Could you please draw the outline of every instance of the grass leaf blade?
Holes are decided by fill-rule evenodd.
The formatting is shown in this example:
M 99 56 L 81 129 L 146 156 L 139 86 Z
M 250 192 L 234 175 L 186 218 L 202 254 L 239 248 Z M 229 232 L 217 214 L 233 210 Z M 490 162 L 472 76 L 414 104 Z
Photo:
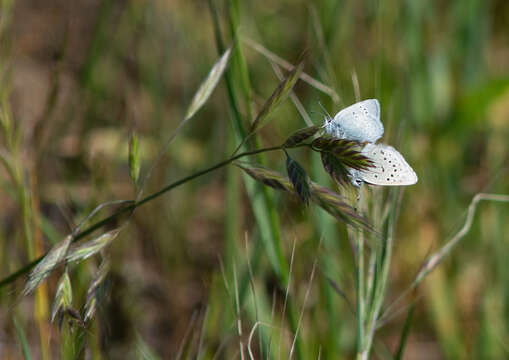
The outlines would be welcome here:
M 413 315 L 416 303 L 416 301 L 412 302 L 408 311 L 404 326 L 402 331 L 398 348 L 396 353 L 394 357 L 395 360 L 402 360 L 403 358 L 403 354 L 410 331 L 411 324 L 413 319 Z
M 140 162 L 139 142 L 137 134 L 134 132 L 132 132 L 129 137 L 129 146 L 128 163 L 130 176 L 134 184 L 135 188 L 137 187 L 139 178 L 140 168 L 141 167 Z

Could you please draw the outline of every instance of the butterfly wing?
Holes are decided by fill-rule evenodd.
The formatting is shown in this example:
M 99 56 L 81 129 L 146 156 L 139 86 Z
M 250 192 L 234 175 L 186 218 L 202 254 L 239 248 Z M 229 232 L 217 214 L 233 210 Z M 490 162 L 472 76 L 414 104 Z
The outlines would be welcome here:
M 380 118 L 380 105 L 377 99 L 369 99 L 354 104 L 340 111 L 330 123 L 328 133 L 333 136 L 339 135 L 338 137 L 357 141 L 374 143 L 384 134 L 384 128 Z
M 370 184 L 388 186 L 393 186 L 410 185 L 414 184 L 418 181 L 418 177 L 414 171 L 397 150 L 390 146 L 382 144 L 367 144 L 361 153 L 373 161 L 374 166 L 366 170 L 355 171 L 352 175 L 352 181 L 362 181 Z

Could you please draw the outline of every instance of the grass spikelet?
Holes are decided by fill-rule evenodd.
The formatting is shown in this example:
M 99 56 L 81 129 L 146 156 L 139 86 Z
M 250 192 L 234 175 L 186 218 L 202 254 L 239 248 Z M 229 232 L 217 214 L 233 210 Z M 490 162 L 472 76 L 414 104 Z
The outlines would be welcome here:
M 297 161 L 293 159 L 287 154 L 287 158 L 286 165 L 289 178 L 292 183 L 296 193 L 304 204 L 307 205 L 309 204 L 310 190 L 308 176 L 306 172 L 303 168 Z
M 274 91 L 270 97 L 265 103 L 252 124 L 249 133 L 251 135 L 262 128 L 266 124 L 274 110 L 286 99 L 288 95 L 295 85 L 304 66 L 304 62 L 300 62 L 287 76 L 279 85 Z
M 71 307 L 72 303 L 72 290 L 70 278 L 67 269 L 63 274 L 59 280 L 56 291 L 53 304 L 51 316 L 51 321 L 54 321 L 58 314 L 64 313 L 67 309 Z
M 70 262 L 81 261 L 86 259 L 94 255 L 110 244 L 116 237 L 119 233 L 121 229 L 116 229 L 101 235 L 95 239 L 85 243 L 85 244 L 78 246 L 72 248 L 66 258 L 66 260 Z
M 50 274 L 65 258 L 72 240 L 72 236 L 68 235 L 65 239 L 58 243 L 53 246 L 53 247 L 41 261 L 37 265 L 32 271 L 29 276 L 27 283 L 22 293 L 25 296 L 31 293 L 40 285 L 42 281 L 46 279 Z
M 321 128 L 318 126 L 310 126 L 312 127 L 308 127 L 300 129 L 296 131 L 291 135 L 286 140 L 283 145 L 284 148 L 291 148 L 301 143 L 305 140 L 311 137 L 316 134 L 316 132 Z
M 349 140 L 326 137 L 319 137 L 313 141 L 311 145 L 315 150 L 320 152 L 322 163 L 326 172 L 340 185 L 346 185 L 348 182 L 348 168 L 352 168 L 358 170 L 363 170 L 372 166 L 372 161 L 361 153 L 360 148 L 360 143 Z
M 354 208 L 347 204 L 342 197 L 342 196 L 330 190 L 309 180 L 309 200 L 337 219 L 348 224 L 355 226 L 359 225 L 372 232 L 372 228 L 367 220 L 356 212 Z M 297 192 L 289 179 L 273 171 L 262 168 L 236 164 L 239 167 L 256 180 L 266 185 L 279 190 L 283 190 L 297 195 Z
M 189 107 L 186 113 L 185 121 L 191 118 L 206 102 L 217 85 L 222 75 L 226 69 L 229 62 L 230 57 L 231 53 L 231 46 L 223 54 L 213 67 L 193 98 Z
M 348 184 L 348 170 L 345 165 L 341 162 L 332 154 L 328 152 L 321 152 L 321 158 L 324 169 L 331 177 L 334 180 L 340 185 L 344 185 Z
M 237 163 L 236 165 L 243 170 L 254 179 L 266 185 L 275 189 L 289 192 L 293 192 L 293 187 L 290 181 L 286 178 L 278 173 L 274 171 L 259 167 L 256 167 L 241 165 Z
M 102 294 L 101 290 L 103 287 L 105 279 L 109 271 L 110 265 L 108 261 L 103 261 L 92 282 L 87 292 L 86 302 L 84 307 L 83 316 L 83 320 L 85 323 L 92 319 L 97 309 L 97 305 L 100 300 Z
M 360 225 L 369 230 L 373 229 L 367 220 L 356 212 L 354 208 L 347 204 L 341 196 L 327 188 L 311 182 L 311 200 L 327 212 L 338 220 L 354 226 Z
M 332 153 L 340 162 L 349 167 L 358 170 L 363 170 L 367 169 L 372 166 L 372 161 L 355 148 L 356 145 L 348 145 L 346 146 L 338 146 L 333 149 Z

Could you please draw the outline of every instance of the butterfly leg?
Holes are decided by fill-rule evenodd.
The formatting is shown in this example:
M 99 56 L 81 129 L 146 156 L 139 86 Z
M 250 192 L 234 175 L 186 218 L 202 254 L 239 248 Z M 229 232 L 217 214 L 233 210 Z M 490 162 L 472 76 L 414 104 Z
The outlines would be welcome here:
M 363 180 L 361 179 L 359 171 L 351 168 L 347 170 L 349 171 L 349 177 L 351 182 L 354 187 L 358 188 L 363 184 Z

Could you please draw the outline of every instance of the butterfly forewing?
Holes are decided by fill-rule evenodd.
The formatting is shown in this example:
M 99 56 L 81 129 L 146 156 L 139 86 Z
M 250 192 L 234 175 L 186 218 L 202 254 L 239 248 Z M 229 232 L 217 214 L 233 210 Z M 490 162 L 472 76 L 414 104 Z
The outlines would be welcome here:
M 380 120 L 380 105 L 377 99 L 369 99 L 354 104 L 342 110 L 331 120 L 327 120 L 325 127 L 326 132 L 335 137 L 357 141 L 374 143 L 384 134 L 384 127 Z
M 376 185 L 393 186 L 410 185 L 415 184 L 418 180 L 417 175 L 399 152 L 391 146 L 380 144 L 367 144 L 363 149 L 362 154 L 369 158 L 373 163 L 373 167 L 366 170 L 358 171 L 352 174 L 354 181 L 362 181 L 367 183 Z

